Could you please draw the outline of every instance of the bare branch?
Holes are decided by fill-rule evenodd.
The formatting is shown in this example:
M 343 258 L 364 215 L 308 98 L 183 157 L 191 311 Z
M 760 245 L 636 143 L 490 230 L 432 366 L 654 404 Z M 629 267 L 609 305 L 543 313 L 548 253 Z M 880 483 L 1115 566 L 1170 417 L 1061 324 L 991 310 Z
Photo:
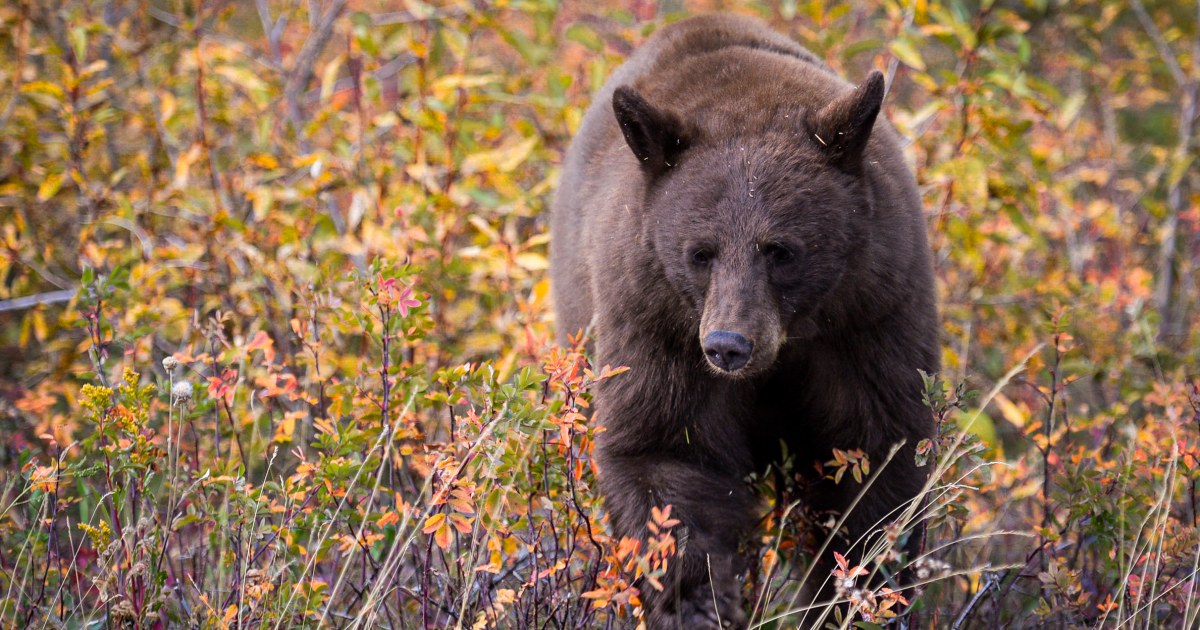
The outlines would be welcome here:
M 428 15 L 422 17 L 409 11 L 399 11 L 382 13 L 371 15 L 371 25 L 376 26 L 419 23 L 440 20 L 453 17 L 463 17 L 467 15 L 467 11 L 460 7 L 452 7 L 432 12 Z
M 1182 88 L 1186 86 L 1188 82 L 1187 75 L 1183 70 L 1177 58 L 1167 43 L 1162 33 L 1146 10 L 1141 0 L 1130 0 L 1130 5 L 1143 27 L 1151 37 L 1160 56 L 1168 68 L 1177 85 Z
M 332 36 L 334 23 L 345 8 L 346 0 L 334 0 L 333 5 L 318 22 L 313 33 L 306 41 L 298 55 L 287 78 L 285 89 L 285 99 L 289 117 L 298 131 L 301 126 L 300 97 L 313 75 L 313 70 L 318 57 Z
M 263 31 L 267 38 L 272 57 L 277 64 L 281 64 L 281 60 L 280 39 L 287 19 L 283 16 L 273 23 L 270 16 L 270 11 L 267 0 L 256 0 L 256 6 L 262 25 Z
M 234 37 L 199 26 L 194 31 L 205 37 L 234 49 L 249 59 L 275 72 L 281 72 L 282 68 L 276 59 L 272 59 L 265 56 L 246 43 Z M 183 28 L 180 18 L 160 8 L 149 6 L 148 13 L 153 19 L 178 29 Z
M 1180 178 L 1172 184 L 1167 196 L 1168 212 L 1163 224 L 1163 231 L 1159 251 L 1159 271 L 1154 299 L 1161 318 L 1158 340 L 1162 342 L 1180 337 L 1188 328 L 1180 315 L 1188 309 L 1183 289 L 1176 291 L 1181 276 L 1187 277 L 1187 270 L 1178 270 L 1175 266 L 1178 248 L 1180 215 L 1185 209 L 1187 201 L 1183 188 L 1186 178 Z M 1176 150 L 1172 160 L 1188 160 L 1197 114 L 1197 102 L 1200 97 L 1200 82 L 1188 75 L 1141 0 L 1130 0 L 1130 6 L 1154 44 L 1159 56 L 1166 65 L 1182 97 Z M 1200 36 L 1192 42 L 1193 58 L 1200 50 Z M 1197 2 L 1197 19 L 1200 20 L 1200 2 Z
M 76 290 L 72 289 L 65 289 L 63 290 L 53 291 L 30 296 L 26 296 L 7 300 L 0 300 L 0 313 L 12 311 L 22 310 L 44 304 L 51 304 L 69 301 L 76 294 Z
M 1186 334 L 1187 324 L 1180 315 L 1187 310 L 1187 293 L 1179 278 L 1188 275 L 1175 267 L 1178 248 L 1180 215 L 1186 210 L 1188 202 L 1184 189 L 1187 178 L 1181 177 L 1171 185 L 1167 195 L 1167 215 L 1164 221 L 1162 241 L 1160 245 L 1158 284 L 1155 291 L 1155 301 L 1161 320 L 1158 338 L 1159 342 L 1178 341 Z M 1189 158 L 1200 96 L 1200 85 L 1194 82 L 1180 85 L 1184 100 L 1180 113 L 1179 133 L 1176 150 L 1172 160 L 1185 160 Z

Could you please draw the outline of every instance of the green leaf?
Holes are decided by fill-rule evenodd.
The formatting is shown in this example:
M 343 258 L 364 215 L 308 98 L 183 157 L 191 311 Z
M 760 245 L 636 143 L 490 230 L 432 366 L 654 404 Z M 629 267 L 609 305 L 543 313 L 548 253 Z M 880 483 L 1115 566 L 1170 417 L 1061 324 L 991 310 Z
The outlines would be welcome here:
M 1067 98 L 1062 104 L 1059 113 L 1057 117 L 1056 124 L 1060 129 L 1064 129 L 1073 123 L 1080 112 L 1086 100 L 1086 94 L 1082 91 L 1077 91 Z
M 855 41 L 847 46 L 842 53 L 842 57 L 848 60 L 860 54 L 874 51 L 882 45 L 882 41 L 878 39 L 870 38 Z
M 68 35 L 74 53 L 76 57 L 76 63 L 81 65 L 84 61 L 86 57 L 87 45 L 87 35 L 86 28 L 82 26 L 76 26 L 69 30 Z
M 581 23 L 575 23 L 567 28 L 565 35 L 568 40 L 582 45 L 594 52 L 600 52 L 603 48 L 603 42 L 597 33 L 591 28 L 585 24 Z
M 923 71 L 926 69 L 926 65 L 918 51 L 908 39 L 900 38 L 895 40 L 889 45 L 889 49 L 897 59 L 906 65 L 917 70 Z

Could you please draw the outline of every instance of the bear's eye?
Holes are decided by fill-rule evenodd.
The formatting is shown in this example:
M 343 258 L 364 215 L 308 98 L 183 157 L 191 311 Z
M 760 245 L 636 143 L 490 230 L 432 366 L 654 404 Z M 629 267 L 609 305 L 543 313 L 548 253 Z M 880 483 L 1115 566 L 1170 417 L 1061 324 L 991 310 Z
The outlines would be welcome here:
M 791 249 L 783 245 L 773 243 L 761 246 L 761 250 L 775 265 L 782 265 L 790 263 L 796 258 Z
M 700 268 L 705 268 L 710 264 L 713 257 L 713 254 L 711 250 L 703 247 L 699 247 L 691 250 L 689 257 L 690 260 L 693 265 Z

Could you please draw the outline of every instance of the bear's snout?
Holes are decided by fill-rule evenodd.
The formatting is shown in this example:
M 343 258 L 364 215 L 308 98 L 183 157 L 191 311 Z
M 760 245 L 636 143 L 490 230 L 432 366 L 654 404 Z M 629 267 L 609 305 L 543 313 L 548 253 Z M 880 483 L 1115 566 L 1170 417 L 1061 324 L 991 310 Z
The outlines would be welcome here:
M 709 333 L 704 339 L 702 345 L 706 357 L 714 366 L 725 372 L 736 372 L 748 363 L 752 355 L 754 343 L 741 334 L 734 332 L 720 330 Z

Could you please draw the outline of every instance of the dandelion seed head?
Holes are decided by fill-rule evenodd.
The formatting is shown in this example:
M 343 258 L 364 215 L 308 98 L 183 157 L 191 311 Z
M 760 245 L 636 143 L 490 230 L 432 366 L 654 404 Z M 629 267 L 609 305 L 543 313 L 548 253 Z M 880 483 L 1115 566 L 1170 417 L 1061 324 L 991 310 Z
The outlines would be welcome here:
M 171 392 L 172 400 L 176 402 L 183 402 L 190 401 L 192 397 L 193 388 L 191 383 L 187 381 L 176 382 L 172 387 Z

